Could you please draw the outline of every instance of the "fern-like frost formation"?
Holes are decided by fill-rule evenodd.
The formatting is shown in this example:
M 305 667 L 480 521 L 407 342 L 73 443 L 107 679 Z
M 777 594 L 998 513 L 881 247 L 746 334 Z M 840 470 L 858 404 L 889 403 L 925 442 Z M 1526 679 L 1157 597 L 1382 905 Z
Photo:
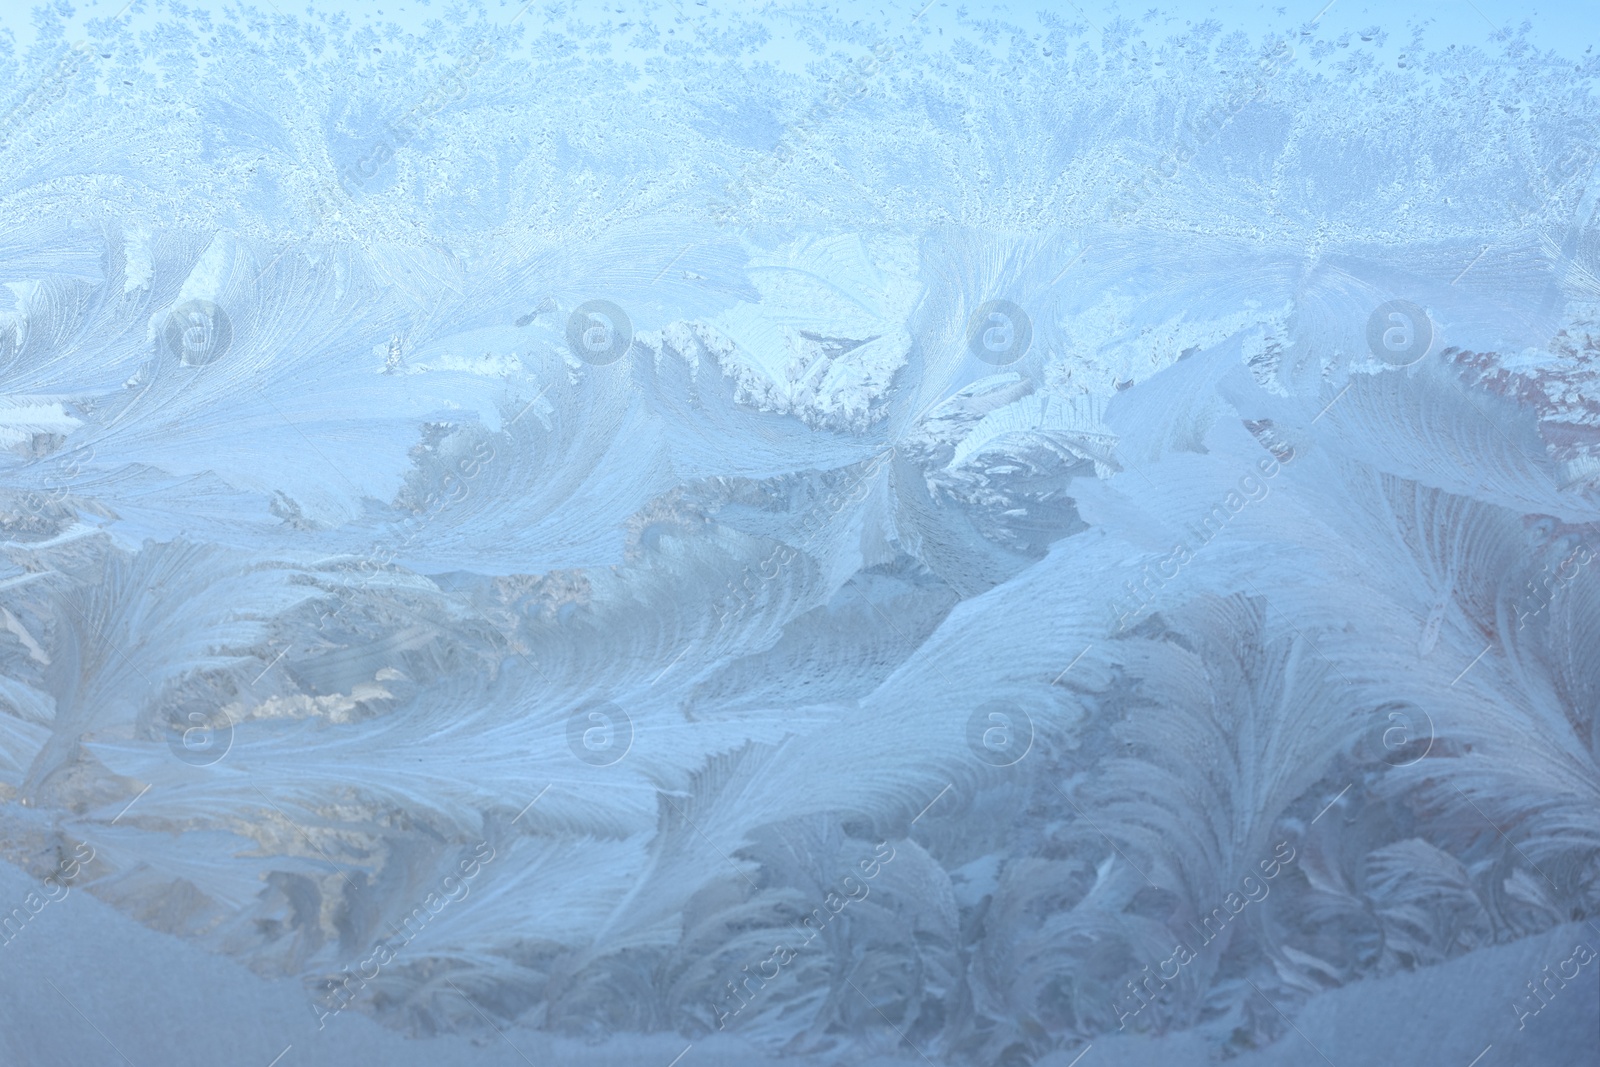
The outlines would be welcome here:
M 1174 11 L 688 4 L 187 7 L 142 0 L 127 8 L 43 6 L 0 40 L 0 848 L 8 861 L 0 951 L 7 1063 L 271 1061 L 473 1063 L 1083 1064 L 1592 1062 L 1600 927 L 1600 526 L 1600 59 L 1549 50 L 1526 24 L 1448 44 L 1426 19 L 1293 9 L 1268 26 Z M 243 1032 L 217 1005 L 263 1004 Z

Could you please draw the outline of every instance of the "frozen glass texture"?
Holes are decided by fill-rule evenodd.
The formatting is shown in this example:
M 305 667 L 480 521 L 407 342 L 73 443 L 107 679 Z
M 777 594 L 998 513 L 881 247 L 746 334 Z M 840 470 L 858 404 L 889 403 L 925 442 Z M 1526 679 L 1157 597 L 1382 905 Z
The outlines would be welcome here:
M 1201 0 L 1155 7 L 1104 0 L 200 0 L 0 0 L 0 1067 L 1307 1067 L 1595 1067 L 1600 1057 L 1600 16 L 1592 0 Z

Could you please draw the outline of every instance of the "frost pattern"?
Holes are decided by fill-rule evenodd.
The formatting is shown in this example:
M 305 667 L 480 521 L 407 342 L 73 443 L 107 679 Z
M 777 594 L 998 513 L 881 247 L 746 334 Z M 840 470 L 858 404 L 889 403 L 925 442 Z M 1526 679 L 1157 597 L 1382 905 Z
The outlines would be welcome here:
M 782 31 L 811 49 L 803 76 L 755 61 L 770 25 L 730 10 L 612 14 L 556 4 L 514 14 L 456 6 L 423 37 L 334 17 L 161 11 L 155 24 L 93 18 L 80 46 L 55 8 L 39 11 L 37 44 L 4 64 L 0 242 L 0 797 L 5 855 L 43 880 L 70 847 L 91 847 L 76 884 L 144 925 L 302 983 L 319 1018 L 356 1010 L 416 1036 L 519 1026 L 598 1039 L 730 1031 L 768 1057 L 1022 1064 L 1117 1033 L 1196 1033 L 1218 1059 L 1297 1039 L 1287 1022 L 1314 997 L 1600 916 L 1600 331 L 1594 59 L 1566 63 L 1507 33 L 1480 51 L 1303 30 L 1288 41 L 1120 18 L 1097 28 L 1046 12 L 1024 26 L 957 13 L 950 36 L 906 11 L 859 21 L 787 7 Z M 1403 366 L 1368 341 L 1373 310 L 1398 297 L 1425 307 L 1437 340 Z M 607 364 L 571 347 L 569 316 L 594 299 L 626 312 L 628 350 Z M 1009 362 L 981 359 L 973 317 L 998 298 L 1027 310 L 1029 347 Z

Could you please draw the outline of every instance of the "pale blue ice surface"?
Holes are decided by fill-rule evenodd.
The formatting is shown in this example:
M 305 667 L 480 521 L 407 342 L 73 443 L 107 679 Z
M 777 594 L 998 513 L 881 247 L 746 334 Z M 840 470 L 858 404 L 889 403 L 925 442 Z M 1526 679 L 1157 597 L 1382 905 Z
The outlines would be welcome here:
M 1593 13 L 1578 5 L 1528 11 L 1497 1 L 1153 8 L 1046 5 L 425 4 L 201 6 L 103 1 L 0 17 L 0 939 L 0 1065 L 111 1064 L 1080 1064 L 1590 1064 L 1600 1039 L 1600 381 L 1600 253 Z

